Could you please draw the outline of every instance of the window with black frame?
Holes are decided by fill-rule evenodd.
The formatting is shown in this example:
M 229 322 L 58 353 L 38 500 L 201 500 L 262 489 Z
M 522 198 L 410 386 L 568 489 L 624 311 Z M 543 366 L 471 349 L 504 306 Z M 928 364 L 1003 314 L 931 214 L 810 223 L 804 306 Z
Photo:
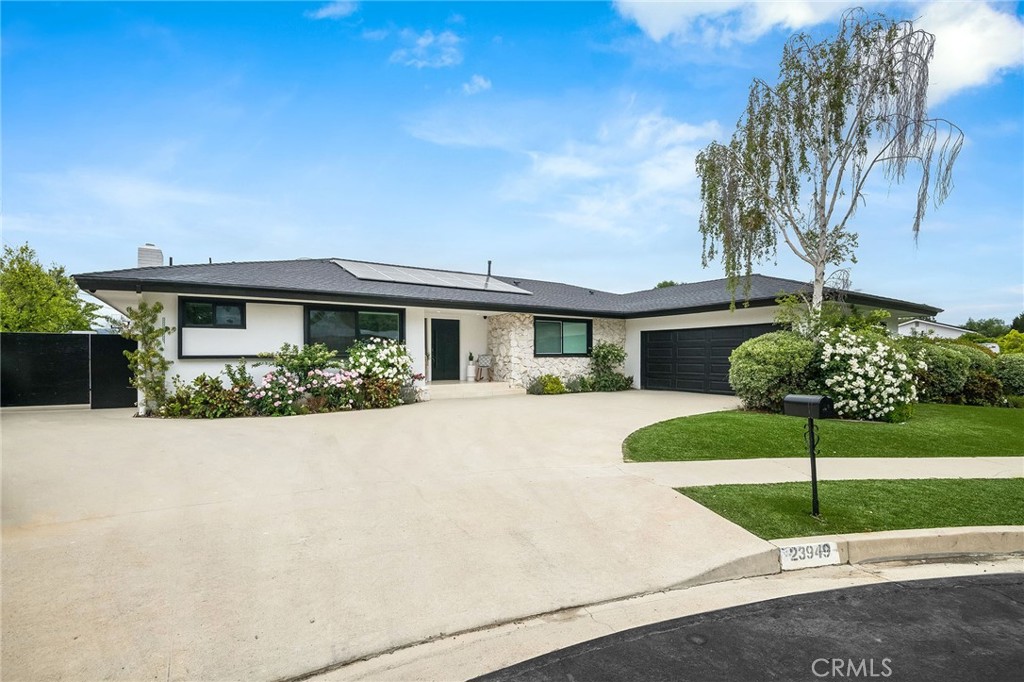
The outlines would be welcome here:
M 228 328 L 245 329 L 245 301 L 203 299 L 183 299 L 181 303 L 180 316 L 180 326 L 187 327 Z
M 534 327 L 534 356 L 588 356 L 592 345 L 592 322 L 587 320 L 544 318 L 535 318 Z
M 341 354 L 345 354 L 355 341 L 379 338 L 403 341 L 403 311 L 331 307 L 306 306 L 306 344 L 321 343 Z

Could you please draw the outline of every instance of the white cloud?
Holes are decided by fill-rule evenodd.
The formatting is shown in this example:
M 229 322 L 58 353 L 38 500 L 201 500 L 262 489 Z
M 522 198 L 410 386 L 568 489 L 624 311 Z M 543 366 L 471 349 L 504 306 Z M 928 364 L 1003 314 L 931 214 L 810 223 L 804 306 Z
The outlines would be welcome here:
M 724 134 L 717 120 L 694 124 L 678 120 L 657 109 L 639 108 L 633 96 L 627 96 L 609 109 L 606 103 L 569 98 L 562 102 L 511 101 L 492 98 L 427 112 L 406 126 L 407 132 L 420 139 L 443 146 L 499 150 L 508 154 L 513 170 L 507 173 L 496 190 L 498 198 L 538 218 L 537 224 L 553 223 L 574 229 L 644 239 L 694 220 L 699 211 L 695 156 L 708 142 Z
M 408 45 L 393 52 L 390 59 L 391 62 L 419 68 L 438 68 L 454 66 L 462 62 L 462 55 L 458 46 L 462 39 L 451 31 L 446 30 L 436 35 L 429 29 L 420 34 L 407 29 L 401 32 L 401 39 Z
M 485 77 L 478 74 L 474 74 L 469 81 L 462 85 L 463 92 L 468 95 L 473 95 L 491 89 L 492 85 L 491 81 Z
M 589 140 L 569 140 L 550 150 L 528 152 L 530 167 L 507 183 L 504 193 L 506 199 L 534 204 L 540 214 L 566 226 L 621 236 L 649 236 L 666 230 L 679 223 L 681 216 L 694 215 L 697 210 L 694 159 L 700 147 L 723 132 L 716 121 L 694 125 L 666 116 L 657 110 L 641 115 L 630 112 L 601 124 Z
M 376 41 L 384 40 L 390 35 L 390 31 L 387 29 L 377 29 L 373 30 L 364 30 L 362 33 L 362 37 L 367 40 Z
M 1024 66 L 1024 21 L 1011 10 L 1001 11 L 994 2 L 949 2 L 941 0 L 921 1 L 913 0 L 885 8 L 888 16 L 913 18 L 917 26 L 936 34 L 935 56 L 931 66 L 930 100 L 939 102 L 964 89 L 992 82 L 1005 72 Z M 711 46 L 727 46 L 735 42 L 751 42 L 775 30 L 793 32 L 837 20 L 847 8 L 846 4 L 811 0 L 790 0 L 775 2 L 744 2 L 737 0 L 725 0 L 721 2 L 649 2 L 629 0 L 615 0 L 615 7 L 623 17 L 633 21 L 655 42 L 699 42 Z M 880 3 L 869 1 L 860 4 L 867 7 Z
M 358 3 L 349 1 L 339 1 L 337 2 L 331 2 L 315 10 L 308 11 L 303 14 L 307 17 L 316 20 L 331 19 L 335 20 L 347 17 L 356 12 L 358 8 Z
M 998 11 L 993 7 L 981 2 L 971 3 L 932 2 L 924 8 L 916 25 L 936 35 L 935 55 L 931 65 L 929 97 L 932 103 L 942 101 L 959 91 L 993 82 L 1004 72 L 1024 66 L 1024 21 L 1013 14 Z
M 752 41 L 776 28 L 792 30 L 808 27 L 839 16 L 847 8 L 843 4 L 810 0 L 789 0 L 774 2 L 744 2 L 736 0 L 697 2 L 650 2 L 627 0 L 615 0 L 615 7 L 622 16 L 632 20 L 657 43 L 669 37 L 679 40 L 727 45 L 735 41 L 746 42 Z

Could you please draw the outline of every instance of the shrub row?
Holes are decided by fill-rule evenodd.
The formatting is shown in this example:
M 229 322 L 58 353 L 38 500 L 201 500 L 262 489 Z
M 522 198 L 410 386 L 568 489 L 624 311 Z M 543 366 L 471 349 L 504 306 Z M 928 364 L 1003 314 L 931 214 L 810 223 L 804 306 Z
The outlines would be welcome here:
M 320 343 L 300 348 L 286 343 L 277 353 L 266 356 L 273 368 L 258 381 L 254 380 L 243 358 L 237 365 L 226 365 L 221 378 L 203 374 L 189 383 L 174 377 L 173 388 L 160 410 L 161 415 L 168 417 L 212 418 L 242 416 L 276 416 L 391 407 L 401 404 L 413 381 L 422 377 L 411 375 L 412 361 L 403 345 L 390 340 L 376 340 L 368 343 L 358 342 L 350 349 L 348 358 L 344 362 L 338 359 L 335 352 Z
M 812 340 L 791 331 L 773 332 L 745 342 L 730 357 L 730 384 L 748 409 L 781 411 L 783 397 L 790 393 L 820 393 L 832 398 L 840 416 L 861 419 L 899 421 L 909 417 L 910 405 L 917 400 L 986 406 L 1020 403 L 1006 397 L 1024 395 L 1024 354 L 994 356 L 990 351 L 968 342 L 937 341 L 918 337 L 891 338 L 880 329 L 842 327 L 821 332 Z

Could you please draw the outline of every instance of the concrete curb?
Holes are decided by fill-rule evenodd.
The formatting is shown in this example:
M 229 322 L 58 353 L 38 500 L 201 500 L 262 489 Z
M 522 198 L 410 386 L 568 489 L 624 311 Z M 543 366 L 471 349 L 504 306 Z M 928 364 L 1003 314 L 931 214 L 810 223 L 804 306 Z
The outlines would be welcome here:
M 839 560 L 829 564 L 855 564 L 965 556 L 980 557 L 1001 555 L 1024 554 L 1024 526 L 979 526 L 870 532 L 866 533 L 825 535 L 778 539 L 769 541 L 774 548 L 732 560 L 698 575 L 665 588 L 673 590 L 715 583 L 782 573 L 781 548 L 835 542 L 839 550 Z
M 563 648 L 634 628 L 723 609 L 797 595 L 885 582 L 965 575 L 980 575 L 992 572 L 1024 573 L 1024 562 L 1017 561 L 1018 553 L 982 558 L 972 557 L 972 562 L 924 563 L 915 565 L 879 564 L 873 567 L 849 565 L 816 567 L 813 571 L 777 571 L 769 575 L 666 589 L 661 592 L 617 599 L 595 605 L 575 607 L 460 633 L 441 635 L 428 641 L 411 644 L 280 682 L 290 682 L 315 678 L 324 682 L 369 682 L 472 678 Z M 710 571 L 701 576 L 707 578 L 716 572 Z M 742 559 L 729 564 L 739 565 Z
M 407 643 L 278 681 L 283 682 L 298 682 L 316 677 L 336 679 L 333 675 L 345 676 L 344 671 L 360 664 L 371 665 L 388 655 L 405 654 L 426 646 L 438 646 L 465 637 L 482 637 L 530 623 L 549 625 L 565 620 L 569 621 L 593 609 L 610 608 L 647 598 L 684 593 L 687 589 L 782 574 L 780 555 L 782 547 L 835 541 L 839 549 L 839 561 L 832 564 L 863 564 L 907 560 L 969 556 L 981 560 L 1012 555 L 1024 555 L 1024 526 L 988 526 L 906 530 L 813 536 L 768 541 L 773 548 L 731 560 L 696 576 L 658 590 L 628 595 L 596 603 L 574 605 L 547 612 L 497 621 L 464 631 L 443 633 L 429 639 Z M 545 653 L 551 649 L 542 646 L 530 655 Z M 608 633 L 589 633 L 584 640 Z M 808 567 L 819 570 L 826 566 Z
M 825 535 L 774 540 L 769 541 L 778 548 L 835 541 L 839 549 L 839 564 L 852 564 L 972 555 L 1000 555 L 1024 553 L 1024 526 L 982 526 L 888 531 L 853 534 Z M 778 562 L 780 550 L 776 549 L 774 553 Z

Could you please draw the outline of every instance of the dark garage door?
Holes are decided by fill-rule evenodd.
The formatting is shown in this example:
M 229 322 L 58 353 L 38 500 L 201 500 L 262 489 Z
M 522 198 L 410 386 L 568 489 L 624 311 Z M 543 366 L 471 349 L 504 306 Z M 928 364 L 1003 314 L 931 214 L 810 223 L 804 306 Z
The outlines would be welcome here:
M 729 357 L 734 349 L 748 339 L 773 331 L 775 327 L 770 324 L 752 325 L 641 332 L 641 386 L 646 389 L 686 391 L 721 394 L 732 394 L 728 381 Z

